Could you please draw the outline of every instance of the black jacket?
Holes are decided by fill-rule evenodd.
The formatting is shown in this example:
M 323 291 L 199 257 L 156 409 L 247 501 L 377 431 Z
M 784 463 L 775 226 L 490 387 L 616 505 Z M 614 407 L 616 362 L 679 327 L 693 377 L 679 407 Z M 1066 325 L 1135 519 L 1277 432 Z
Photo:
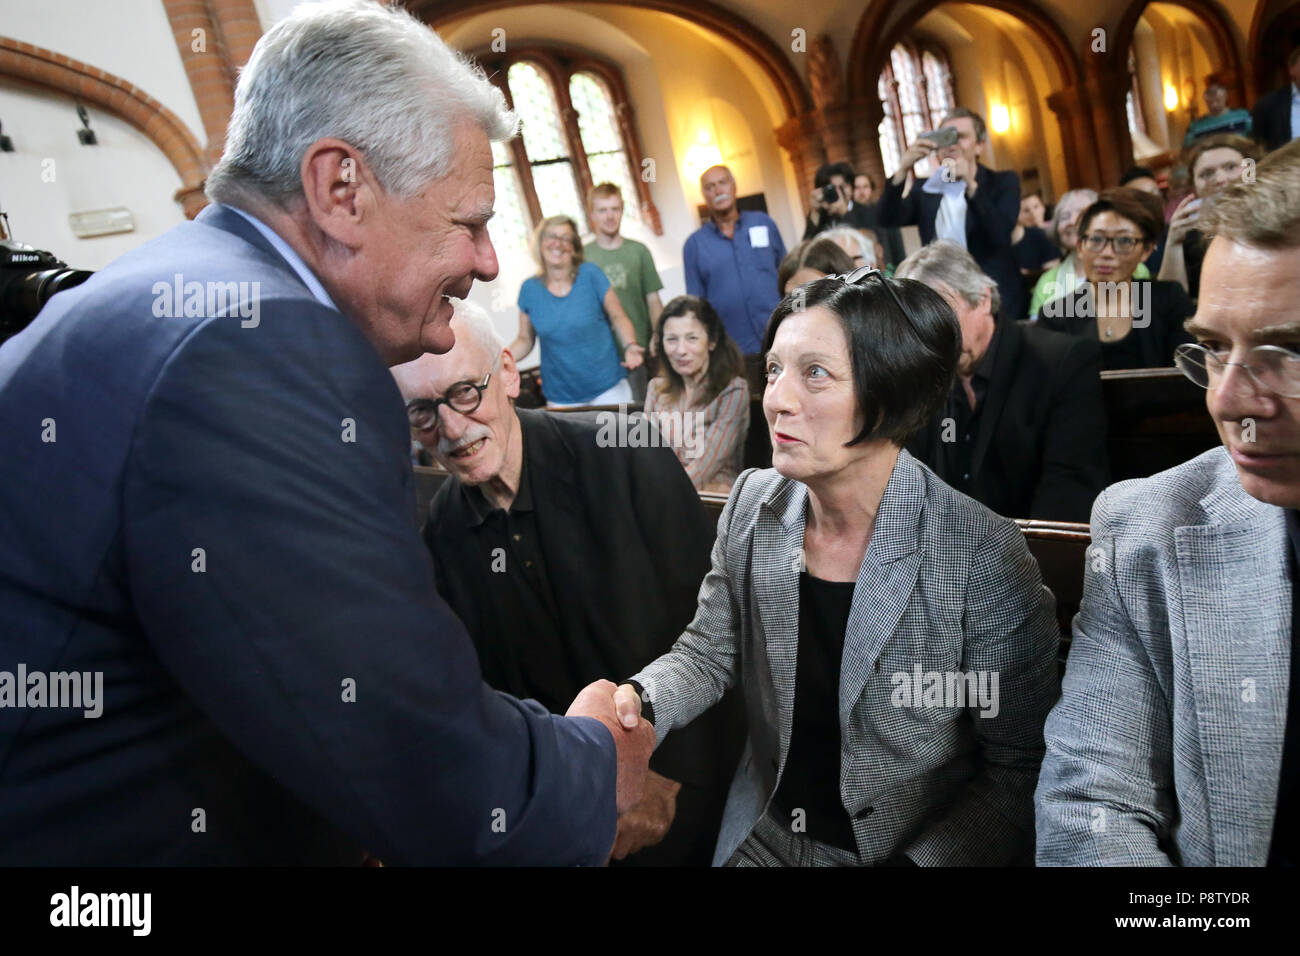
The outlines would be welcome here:
M 1102 347 L 1102 363 L 1105 370 L 1132 368 L 1159 368 L 1172 366 L 1174 350 L 1178 344 L 1193 341 L 1183 327 L 1184 321 L 1195 313 L 1196 305 L 1179 283 L 1161 280 L 1137 280 L 1134 284 L 1149 285 L 1150 325 L 1145 328 L 1134 328 L 1124 340 Z M 1045 328 L 1097 340 L 1098 332 L 1094 308 L 1088 304 L 1092 288 L 1086 282 L 1069 295 L 1044 304 L 1039 314 L 1038 323 Z
M 968 200 L 965 223 L 967 249 L 984 272 L 997 282 L 1001 299 L 1000 314 L 1018 316 L 1025 314 L 1028 307 L 1024 285 L 1010 240 L 1020 212 L 1020 185 L 1018 175 L 1011 171 L 995 171 L 979 164 L 976 176 L 978 187 L 974 197 Z M 935 223 L 942 197 L 922 190 L 923 181 L 918 179 L 907 197 L 902 197 L 905 184 L 894 184 L 891 178 L 884 186 L 878 206 L 879 223 L 886 226 L 917 225 L 923 245 L 936 240 Z
M 695 615 L 699 587 L 710 566 L 715 529 L 687 475 L 671 449 L 600 447 L 600 426 L 585 416 L 518 409 L 539 540 L 567 645 L 554 651 L 569 661 L 572 683 L 568 700 L 595 679 L 624 680 L 670 649 Z M 434 557 L 436 586 L 474 638 L 488 683 L 523 698 L 534 696 L 526 675 L 511 677 L 513 670 L 501 663 L 514 622 L 502 611 L 492 572 L 476 560 L 470 509 L 460 481 L 453 477 L 444 482 L 431 503 L 423 537 Z M 726 788 L 739 758 L 740 735 L 732 703 L 725 702 L 657 750 L 650 766 L 665 776 L 700 786 Z
M 1300 130 L 1291 129 L 1292 84 L 1288 84 L 1261 97 L 1256 103 L 1252 112 L 1252 136 L 1264 146 L 1266 150 L 1271 151 L 1281 147 L 1300 135 Z
M 1105 412 L 1100 380 L 1100 352 L 1098 344 L 1017 321 L 1000 320 L 994 362 L 976 434 L 972 460 L 970 495 L 1005 517 L 1087 522 L 1095 496 L 1108 484 Z M 953 481 L 936 467 L 943 461 L 938 448 L 945 435 L 942 411 L 906 447 L 947 481 Z

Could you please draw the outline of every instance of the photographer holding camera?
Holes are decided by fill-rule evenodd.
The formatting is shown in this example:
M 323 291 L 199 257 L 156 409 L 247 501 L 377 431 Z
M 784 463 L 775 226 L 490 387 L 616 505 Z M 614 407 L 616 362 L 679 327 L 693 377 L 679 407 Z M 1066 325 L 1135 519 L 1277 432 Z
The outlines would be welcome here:
M 851 166 L 845 162 L 821 165 L 815 174 L 813 191 L 810 195 L 810 209 L 803 238 L 807 240 L 835 226 L 848 225 L 858 229 L 866 226 L 860 221 L 862 208 L 854 203 L 852 198 L 855 175 Z
M 879 204 L 880 223 L 895 227 L 917 225 L 923 244 L 946 238 L 970 252 L 984 273 L 996 280 L 1004 314 L 1019 316 L 1025 311 L 1025 291 L 1010 239 L 1020 213 L 1020 182 L 1014 171 L 995 172 L 979 162 L 988 140 L 984 120 L 972 111 L 959 106 L 948 113 L 937 130 L 919 135 L 903 154 L 898 169 L 884 187 Z M 905 181 L 913 166 L 934 152 L 939 165 L 933 174 L 904 196 Z

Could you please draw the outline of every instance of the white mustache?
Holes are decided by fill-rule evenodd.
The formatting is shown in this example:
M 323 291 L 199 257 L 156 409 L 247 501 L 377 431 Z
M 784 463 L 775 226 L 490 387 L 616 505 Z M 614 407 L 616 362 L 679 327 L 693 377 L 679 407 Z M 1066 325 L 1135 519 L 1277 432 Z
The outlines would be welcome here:
M 437 454 L 448 456 L 482 439 L 491 437 L 491 429 L 484 425 L 478 425 L 462 438 L 454 442 L 442 437 L 438 438 Z

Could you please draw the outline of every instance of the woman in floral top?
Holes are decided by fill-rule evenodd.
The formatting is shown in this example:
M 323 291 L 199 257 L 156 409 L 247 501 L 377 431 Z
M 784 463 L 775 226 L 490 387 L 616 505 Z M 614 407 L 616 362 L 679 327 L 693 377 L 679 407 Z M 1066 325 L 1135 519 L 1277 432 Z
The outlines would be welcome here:
M 695 296 L 678 296 L 666 306 L 656 326 L 656 347 L 664 367 L 661 374 L 649 383 L 644 412 L 670 442 L 697 489 L 727 493 L 742 467 L 742 455 L 749 424 L 750 400 L 741 352 L 708 302 Z

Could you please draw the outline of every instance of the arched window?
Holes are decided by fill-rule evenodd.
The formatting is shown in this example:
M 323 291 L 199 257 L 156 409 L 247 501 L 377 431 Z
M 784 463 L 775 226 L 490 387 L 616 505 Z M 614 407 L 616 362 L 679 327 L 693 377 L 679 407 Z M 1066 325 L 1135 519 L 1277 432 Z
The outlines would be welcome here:
M 593 184 L 610 180 L 622 189 L 626 220 L 643 223 L 658 235 L 663 232 L 646 183 L 639 177 L 642 159 L 622 78 L 613 67 L 592 59 L 540 48 L 514 50 L 508 57 L 478 56 L 487 74 L 502 88 L 521 121 L 521 135 L 507 144 L 494 144 L 494 175 L 497 198 L 496 215 L 488 227 L 495 246 L 504 252 L 526 249 L 532 228 L 544 217 L 560 214 L 571 216 L 583 232 L 590 228 L 585 209 L 585 195 Z
M 890 57 L 879 78 L 878 91 L 884 114 L 879 131 L 880 147 L 886 174 L 891 175 L 897 170 L 902 154 L 921 132 L 935 128 L 954 105 L 954 82 L 947 55 L 941 48 L 928 43 L 920 51 L 911 44 L 899 43 L 891 50 Z

